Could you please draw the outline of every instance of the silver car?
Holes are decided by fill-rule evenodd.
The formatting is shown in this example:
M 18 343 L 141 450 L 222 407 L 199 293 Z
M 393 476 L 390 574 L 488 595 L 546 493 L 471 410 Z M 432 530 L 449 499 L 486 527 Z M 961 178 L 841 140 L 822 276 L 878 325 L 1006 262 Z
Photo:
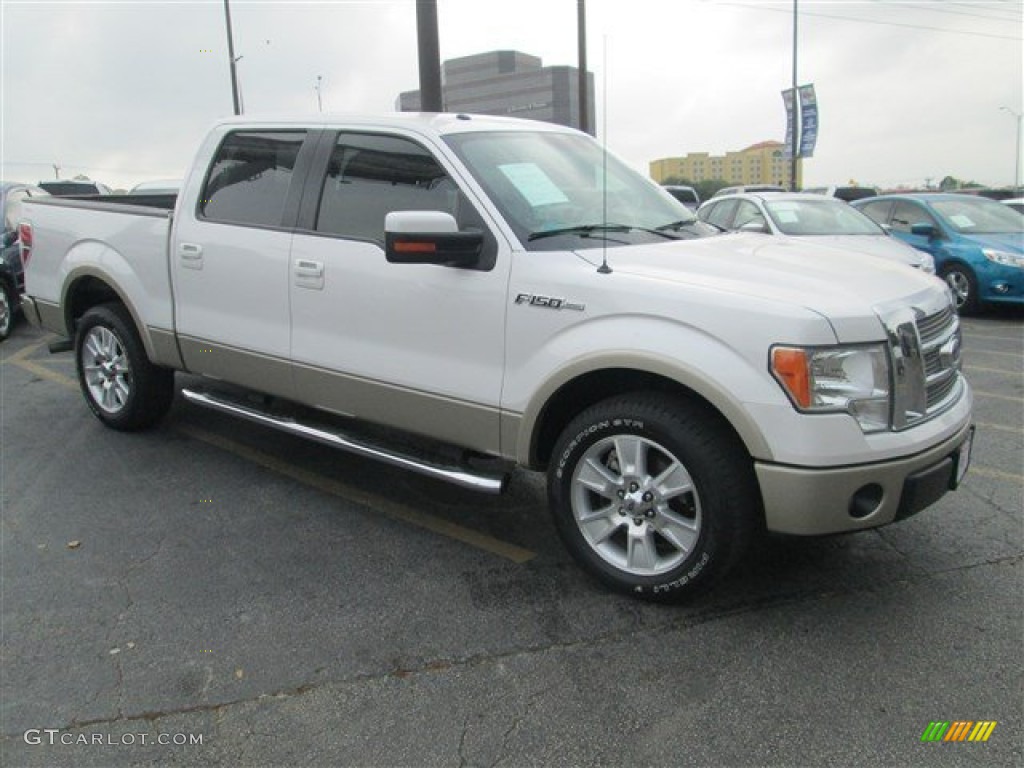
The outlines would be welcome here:
M 739 194 L 709 200 L 698 209 L 698 218 L 725 231 L 759 232 L 778 237 L 793 238 L 901 262 L 930 274 L 935 272 L 934 261 L 930 255 L 917 250 L 893 237 L 868 217 L 842 200 L 805 193 L 760 192 Z

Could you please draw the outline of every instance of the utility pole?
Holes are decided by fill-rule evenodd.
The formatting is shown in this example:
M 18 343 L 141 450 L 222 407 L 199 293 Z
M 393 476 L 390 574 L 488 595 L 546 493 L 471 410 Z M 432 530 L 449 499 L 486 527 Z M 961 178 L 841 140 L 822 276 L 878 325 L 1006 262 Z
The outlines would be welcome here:
M 241 114 L 241 108 L 237 77 L 236 59 L 234 53 L 232 30 L 229 4 L 229 0 L 224 0 L 224 4 L 230 72 L 232 91 L 234 113 L 236 116 Z
M 800 123 L 800 99 L 798 89 L 797 49 L 798 37 L 798 0 L 793 0 L 793 47 L 792 70 L 793 116 L 793 127 L 791 139 L 791 160 L 790 191 L 797 191 L 797 178 Z
M 417 19 L 421 112 L 443 112 L 437 7 L 437 0 L 417 0 Z
M 1001 106 L 1000 110 L 1010 113 L 1016 120 L 1017 125 L 1016 136 L 1015 161 L 1014 175 L 1015 181 L 1015 189 L 1019 194 L 1021 186 L 1021 150 L 1022 128 L 1022 120 L 1024 120 L 1024 114 L 1015 111 L 1005 106 Z
M 589 132 L 588 79 L 587 74 L 586 40 L 586 17 L 585 0 L 577 0 L 578 10 L 578 79 L 579 127 L 582 132 Z

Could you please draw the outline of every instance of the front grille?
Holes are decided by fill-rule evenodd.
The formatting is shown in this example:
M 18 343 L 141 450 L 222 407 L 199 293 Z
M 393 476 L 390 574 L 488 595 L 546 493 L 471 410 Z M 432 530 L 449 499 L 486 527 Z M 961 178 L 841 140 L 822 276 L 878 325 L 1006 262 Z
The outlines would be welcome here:
M 893 368 L 893 429 L 900 430 L 912 427 L 945 411 L 957 401 L 963 389 L 960 358 L 961 335 L 959 319 L 950 306 L 932 309 L 930 313 L 912 306 L 902 306 L 886 312 L 882 317 L 889 336 L 890 355 Z

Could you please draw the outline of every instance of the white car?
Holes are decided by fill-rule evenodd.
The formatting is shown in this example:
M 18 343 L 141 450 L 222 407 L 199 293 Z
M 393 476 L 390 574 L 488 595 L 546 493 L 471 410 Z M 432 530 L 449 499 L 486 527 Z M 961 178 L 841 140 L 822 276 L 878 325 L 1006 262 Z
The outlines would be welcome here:
M 725 231 L 757 232 L 875 256 L 909 265 L 933 275 L 936 269 L 932 257 L 911 247 L 890 235 L 870 218 L 841 200 L 811 193 L 761 192 L 738 194 L 706 201 L 698 211 L 698 218 Z

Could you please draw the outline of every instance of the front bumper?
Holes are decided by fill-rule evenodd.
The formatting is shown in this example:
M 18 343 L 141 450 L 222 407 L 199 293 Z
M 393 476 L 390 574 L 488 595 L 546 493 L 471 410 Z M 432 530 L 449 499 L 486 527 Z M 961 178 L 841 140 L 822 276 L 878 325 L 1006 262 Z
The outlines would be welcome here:
M 969 441 L 973 435 L 973 425 L 965 424 L 957 433 L 931 448 L 914 456 L 870 464 L 838 468 L 818 469 L 771 464 L 758 462 L 755 467 L 763 498 L 767 529 L 774 532 L 801 535 L 817 535 L 847 532 L 881 526 L 914 514 L 937 500 L 948 490 L 954 489 L 966 466 L 960 464 L 969 460 Z

